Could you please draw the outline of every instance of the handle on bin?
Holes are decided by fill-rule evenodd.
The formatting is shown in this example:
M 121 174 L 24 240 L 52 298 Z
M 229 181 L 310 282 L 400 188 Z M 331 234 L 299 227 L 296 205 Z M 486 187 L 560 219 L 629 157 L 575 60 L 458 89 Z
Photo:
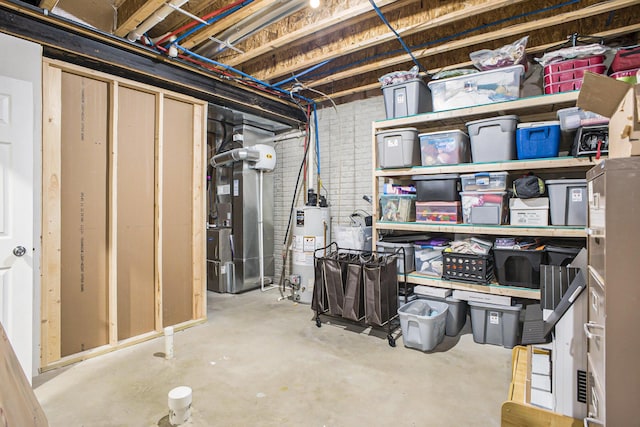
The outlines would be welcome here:
M 531 129 L 527 129 L 527 136 L 530 137 L 535 134 L 540 133 L 542 133 L 543 138 L 545 138 L 545 139 L 549 137 L 550 129 L 549 127 L 545 127 L 543 128 Z
M 597 324 L 593 322 L 588 322 L 583 324 L 583 328 L 586 336 L 588 339 L 592 339 L 596 337 L 604 337 L 604 333 L 600 333 L 602 334 L 592 332 L 591 329 L 598 329 L 604 331 L 604 326 Z
M 585 417 L 583 423 L 584 421 L 584 427 L 589 427 L 589 426 L 591 423 L 599 425 L 605 425 L 604 422 L 592 417 Z

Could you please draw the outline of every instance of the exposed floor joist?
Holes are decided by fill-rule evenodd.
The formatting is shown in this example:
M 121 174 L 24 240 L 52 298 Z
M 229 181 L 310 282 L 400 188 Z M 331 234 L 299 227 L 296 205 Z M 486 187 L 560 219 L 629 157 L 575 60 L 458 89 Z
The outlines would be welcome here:
M 301 40 L 321 31 L 326 31 L 331 28 L 347 22 L 351 25 L 355 24 L 360 19 L 365 19 L 365 14 L 373 12 L 371 5 L 367 2 L 339 12 L 332 15 L 313 24 L 299 29 L 249 51 L 231 58 L 225 61 L 226 64 L 234 67 L 285 46 L 290 46 Z M 405 0 L 401 1 L 393 0 L 385 0 L 376 2 L 379 8 L 385 8 L 385 13 L 402 7 L 419 0 Z
M 350 55 L 371 48 L 378 46 L 396 39 L 395 35 L 386 29 L 385 32 L 378 36 L 369 38 L 348 40 L 344 42 L 344 47 L 338 50 L 330 50 L 320 55 L 316 56 L 311 60 L 299 62 L 289 67 L 279 67 L 275 72 L 269 71 L 258 71 L 253 74 L 258 78 L 263 79 L 277 80 L 282 77 L 291 75 L 298 71 L 312 66 L 327 60 Z M 407 27 L 395 30 L 403 37 L 422 32 L 431 31 L 439 27 L 456 22 L 462 19 L 483 14 L 510 5 L 528 0 L 502 0 L 492 1 L 491 0 L 462 9 L 422 23 Z
M 114 34 L 120 37 L 124 37 L 158 9 L 165 4 L 165 0 L 126 0 L 117 8 L 118 18 L 118 23 Z
M 278 0 L 257 0 L 253 2 L 232 14 L 226 20 L 221 20 L 211 25 L 205 27 L 201 30 L 197 32 L 192 36 L 186 39 L 181 45 L 187 49 L 191 49 L 205 41 L 209 38 L 232 26 L 243 19 L 250 16 L 261 9 L 269 7 Z
M 495 40 L 527 33 L 544 28 L 609 12 L 630 6 L 637 5 L 637 0 L 613 0 L 586 8 L 530 22 L 515 25 L 495 31 L 473 36 L 414 52 L 414 56 L 419 59 L 486 42 L 490 40 Z M 345 71 L 333 74 L 306 84 L 310 87 L 317 87 L 329 83 L 357 76 L 369 72 L 383 69 L 405 63 L 412 60 L 408 54 L 403 54 L 395 57 L 358 67 L 351 68 Z
M 59 1 L 60 0 L 41 0 L 39 4 L 39 7 L 43 9 L 50 10 L 51 10 L 56 6 Z

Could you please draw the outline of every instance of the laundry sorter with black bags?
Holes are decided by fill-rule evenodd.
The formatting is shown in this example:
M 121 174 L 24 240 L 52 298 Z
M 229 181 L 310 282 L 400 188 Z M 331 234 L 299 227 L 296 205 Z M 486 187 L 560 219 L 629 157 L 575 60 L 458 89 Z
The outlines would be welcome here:
M 336 317 L 368 326 L 385 328 L 389 345 L 395 348 L 395 339 L 391 333 L 400 326 L 397 312 L 398 308 L 398 262 L 405 262 L 404 249 L 400 248 L 395 252 L 366 251 L 350 249 L 340 249 L 336 243 L 331 243 L 329 246 L 316 250 L 314 254 L 315 275 L 312 308 L 316 315 L 316 326 L 321 327 L 321 315 Z

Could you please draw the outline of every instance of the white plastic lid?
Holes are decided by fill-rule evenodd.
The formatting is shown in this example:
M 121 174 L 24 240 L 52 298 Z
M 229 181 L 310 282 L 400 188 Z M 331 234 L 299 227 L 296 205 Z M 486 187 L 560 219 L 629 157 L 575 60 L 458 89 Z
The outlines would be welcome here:
M 521 123 L 517 125 L 517 128 L 530 128 L 539 127 L 556 126 L 560 126 L 560 121 L 558 120 L 553 120 L 555 121 L 532 122 L 525 123 Z
M 424 133 L 419 134 L 419 137 L 423 137 L 423 136 L 427 137 L 434 136 L 439 136 L 447 134 L 451 134 L 458 133 L 468 137 L 468 135 L 464 132 L 460 130 L 456 129 L 454 130 L 447 130 L 434 132 Z

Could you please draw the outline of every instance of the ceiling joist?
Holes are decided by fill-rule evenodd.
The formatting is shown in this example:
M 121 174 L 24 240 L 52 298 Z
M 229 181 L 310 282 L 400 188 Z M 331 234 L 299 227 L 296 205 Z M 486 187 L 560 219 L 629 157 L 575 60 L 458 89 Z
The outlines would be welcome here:
M 158 9 L 165 4 L 165 0 L 125 0 L 117 10 L 118 20 L 117 27 L 114 34 L 120 37 L 124 37 Z
M 258 78 L 276 80 L 280 78 L 294 74 L 295 71 L 307 68 L 327 60 L 350 55 L 360 51 L 378 46 L 396 39 L 395 35 L 391 32 L 385 31 L 385 33 L 376 37 L 371 37 L 359 40 L 355 39 L 346 41 L 341 49 L 333 50 L 329 50 L 325 53 L 314 57 L 313 59 L 296 63 L 288 67 L 279 67 L 275 72 L 265 71 L 252 73 Z M 510 5 L 522 2 L 527 0 L 489 0 L 482 3 L 467 7 L 430 20 L 429 21 L 396 30 L 403 37 L 414 34 L 431 30 L 473 16 L 479 15 Z
M 203 28 L 192 36 L 186 39 L 181 45 L 187 49 L 191 49 L 205 41 L 226 29 L 231 27 L 243 19 L 248 17 L 260 10 L 264 8 L 269 8 L 272 4 L 277 2 L 279 0 L 256 0 L 232 14 L 230 16 L 211 25 L 203 27 Z
M 508 37 L 524 34 L 534 31 L 572 21 L 609 12 L 638 4 L 636 0 L 612 0 L 578 10 L 504 28 L 499 30 L 478 35 L 413 52 L 414 56 L 419 59 L 448 52 L 458 49 Z M 352 68 L 306 84 L 310 87 L 315 87 L 364 74 L 365 73 L 384 69 L 409 62 L 411 58 L 407 53 L 395 57 L 358 67 Z
M 39 4 L 39 7 L 43 9 L 50 10 L 51 10 L 56 6 L 59 1 L 60 0 L 41 0 Z
M 272 51 L 286 46 L 290 46 L 311 35 L 315 36 L 318 33 L 340 25 L 353 25 L 366 17 L 367 13 L 374 12 L 369 2 L 365 2 L 358 5 L 333 14 L 327 18 L 318 21 L 312 24 L 286 34 L 272 41 L 262 45 L 243 54 L 231 58 L 225 61 L 226 64 L 235 67 L 248 61 L 253 60 Z M 376 2 L 379 8 L 385 8 L 385 13 L 402 7 L 419 0 L 384 0 Z

